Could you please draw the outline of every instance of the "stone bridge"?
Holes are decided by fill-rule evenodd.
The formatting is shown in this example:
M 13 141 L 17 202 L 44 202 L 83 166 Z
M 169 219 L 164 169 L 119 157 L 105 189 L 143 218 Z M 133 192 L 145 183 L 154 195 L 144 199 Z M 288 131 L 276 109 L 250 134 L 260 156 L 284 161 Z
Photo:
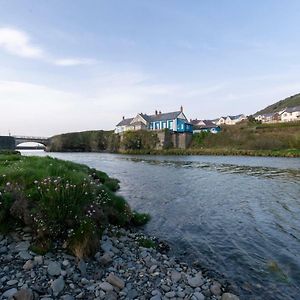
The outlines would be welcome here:
M 23 143 L 32 142 L 41 144 L 47 147 L 49 144 L 50 139 L 46 137 L 42 137 L 26 136 L 13 136 L 13 137 L 15 141 L 15 147 Z

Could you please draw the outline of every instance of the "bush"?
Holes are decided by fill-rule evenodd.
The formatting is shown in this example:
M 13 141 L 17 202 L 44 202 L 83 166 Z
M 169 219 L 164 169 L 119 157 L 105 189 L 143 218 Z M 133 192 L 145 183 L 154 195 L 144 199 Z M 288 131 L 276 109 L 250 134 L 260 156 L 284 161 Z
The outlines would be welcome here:
M 159 141 L 157 134 L 158 133 L 156 133 L 152 131 L 140 130 L 138 131 L 128 131 L 123 134 L 123 138 L 121 143 L 121 147 L 125 150 L 138 150 L 151 149 L 155 149 Z
M 51 158 L 25 157 L 18 155 L 0 155 L 0 227 L 4 226 L 8 220 L 14 220 L 32 228 L 37 242 L 31 247 L 42 254 L 49 249 L 55 241 L 65 246 L 75 255 L 79 257 L 89 256 L 96 250 L 97 242 L 105 227 L 111 224 L 123 226 L 138 223 L 137 219 L 141 222 L 144 217 L 132 212 L 124 198 L 113 193 L 119 188 L 119 181 L 111 178 L 105 173 L 91 169 L 86 166 Z

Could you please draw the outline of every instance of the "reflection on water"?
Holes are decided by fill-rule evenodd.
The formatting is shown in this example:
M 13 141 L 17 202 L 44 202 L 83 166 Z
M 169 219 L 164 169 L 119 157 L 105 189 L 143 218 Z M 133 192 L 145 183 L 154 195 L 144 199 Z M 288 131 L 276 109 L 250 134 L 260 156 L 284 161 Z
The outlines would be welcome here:
M 199 260 L 203 266 L 217 271 L 234 281 L 240 288 L 241 299 L 299 299 L 300 289 L 300 159 L 249 157 L 222 157 L 204 156 L 192 157 L 128 156 L 107 154 L 67 153 L 50 153 L 55 157 L 72 160 L 100 169 L 121 180 L 121 192 L 135 209 L 149 212 L 153 218 L 146 227 L 146 231 L 170 242 L 178 250 L 177 254 L 184 253 L 187 260 Z

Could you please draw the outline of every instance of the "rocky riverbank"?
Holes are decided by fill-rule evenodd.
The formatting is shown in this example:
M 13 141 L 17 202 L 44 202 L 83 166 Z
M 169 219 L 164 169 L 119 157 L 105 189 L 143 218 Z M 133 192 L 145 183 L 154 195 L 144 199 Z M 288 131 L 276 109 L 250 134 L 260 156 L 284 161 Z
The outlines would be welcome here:
M 225 292 L 225 288 L 218 282 L 208 277 L 199 270 L 168 256 L 153 248 L 145 248 L 141 246 L 151 242 L 140 233 L 132 232 L 119 228 L 113 227 L 105 232 L 99 244 L 99 249 L 94 258 L 84 261 L 68 255 L 64 249 L 55 249 L 50 253 L 39 255 L 29 250 L 32 240 L 30 228 L 21 228 L 7 236 L 0 235 L 0 299 L 11 299 L 22 300 L 41 299 L 45 300 L 56 299 L 70 300 L 75 299 L 150 299 L 154 300 L 165 299 L 186 299 L 201 300 L 206 299 L 239 300 L 237 296 Z

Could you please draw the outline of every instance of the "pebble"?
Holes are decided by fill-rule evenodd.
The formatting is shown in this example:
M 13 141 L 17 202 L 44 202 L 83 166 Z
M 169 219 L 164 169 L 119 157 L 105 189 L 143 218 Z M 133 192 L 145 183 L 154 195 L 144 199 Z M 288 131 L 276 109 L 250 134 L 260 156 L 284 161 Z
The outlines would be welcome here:
M 54 296 L 58 296 L 64 289 L 65 283 L 63 278 L 62 276 L 56 279 L 52 282 L 51 286 Z
M 124 281 L 120 278 L 116 276 L 112 273 L 110 273 L 108 277 L 106 279 L 107 282 L 116 287 L 120 289 L 123 289 L 125 285 Z
M 106 282 L 102 282 L 99 286 L 100 288 L 106 292 L 111 291 L 113 291 L 113 287 L 110 283 Z
M 229 293 L 224 293 L 221 298 L 221 300 L 239 300 L 239 297 L 233 294 Z
M 9 298 L 13 297 L 14 294 L 17 293 L 17 289 L 15 288 L 11 288 L 13 289 L 10 289 L 4 292 L 2 295 L 3 298 Z
M 52 276 L 57 276 L 61 274 L 61 267 L 59 263 L 51 261 L 48 266 L 48 274 Z
M 19 232 L 10 236 L 0 236 L 0 251 L 5 250 L 0 256 L 0 291 L 4 292 L 0 299 L 9 299 L 16 293 L 15 300 L 31 300 L 35 299 L 52 300 L 56 299 L 65 300 L 85 299 L 90 300 L 130 300 L 137 299 L 164 300 L 168 299 L 175 300 L 191 299 L 196 300 L 240 300 L 237 296 L 230 293 L 224 293 L 224 288 L 218 281 L 201 274 L 197 266 L 193 267 L 185 263 L 179 262 L 165 253 L 160 253 L 156 250 L 140 247 L 136 241 L 141 237 L 146 238 L 140 232 L 132 233 L 120 228 L 111 228 L 122 232 L 120 239 L 112 232 L 105 231 L 95 257 L 87 260 L 78 260 L 74 257 L 67 254 L 64 249 L 56 248 L 55 252 L 50 252 L 42 256 L 29 251 L 31 238 L 30 233 L 23 234 Z

